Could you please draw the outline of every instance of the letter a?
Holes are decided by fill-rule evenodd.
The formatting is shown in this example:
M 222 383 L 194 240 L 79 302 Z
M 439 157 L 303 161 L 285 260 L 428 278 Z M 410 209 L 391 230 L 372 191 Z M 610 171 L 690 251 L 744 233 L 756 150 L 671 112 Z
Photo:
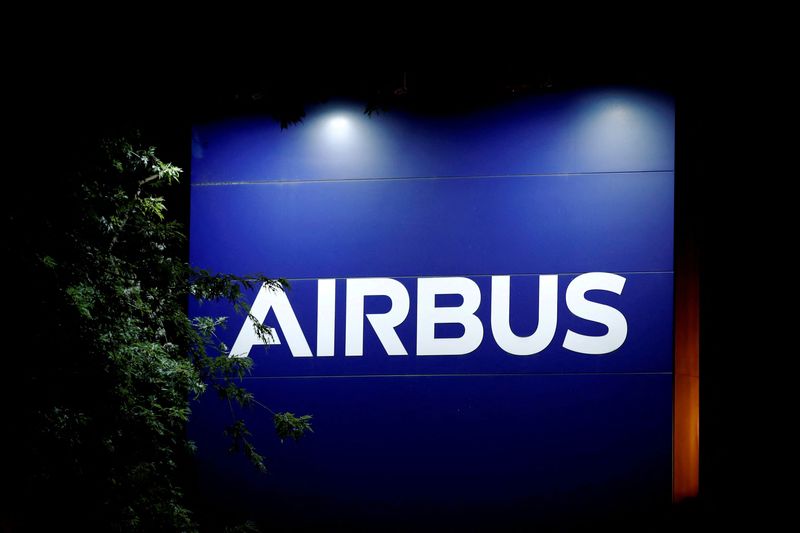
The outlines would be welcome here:
M 265 282 L 261 288 L 251 308 L 251 314 L 262 324 L 271 308 L 274 312 L 278 323 L 285 336 L 293 357 L 312 357 L 312 352 L 284 291 L 269 287 Z M 253 345 L 276 344 L 281 344 L 279 337 L 273 328 L 267 328 L 270 333 L 266 343 L 258 336 L 253 322 L 248 316 L 230 352 L 230 357 L 247 357 Z

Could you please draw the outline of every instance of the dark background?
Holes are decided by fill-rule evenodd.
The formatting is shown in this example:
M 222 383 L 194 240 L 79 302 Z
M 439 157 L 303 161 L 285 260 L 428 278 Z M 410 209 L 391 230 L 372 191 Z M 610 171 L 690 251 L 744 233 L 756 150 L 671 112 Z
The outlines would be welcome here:
M 171 215 L 188 223 L 190 128 L 193 121 L 238 114 L 267 114 L 288 125 L 301 118 L 304 105 L 338 95 L 362 100 L 368 109 L 412 108 L 433 113 L 455 113 L 489 102 L 540 93 L 606 85 L 626 85 L 670 91 L 676 98 L 676 202 L 677 238 L 697 247 L 701 280 L 701 465 L 699 498 L 675 507 L 670 514 L 644 518 L 647 525 L 661 529 L 738 525 L 765 526 L 784 508 L 785 497 L 775 480 L 789 476 L 780 453 L 785 445 L 776 433 L 797 419 L 780 413 L 778 396 L 786 395 L 771 378 L 791 356 L 772 320 L 779 310 L 767 305 L 767 293 L 779 291 L 790 275 L 772 269 L 769 260 L 780 247 L 795 247 L 793 241 L 771 241 L 782 225 L 771 219 L 778 207 L 775 198 L 787 194 L 784 176 L 769 174 L 761 163 L 760 148 L 768 132 L 762 98 L 751 91 L 754 82 L 748 69 L 709 61 L 684 62 L 671 57 L 583 62 L 508 61 L 500 67 L 438 65 L 434 68 L 388 67 L 317 68 L 298 64 L 290 68 L 272 66 L 267 54 L 254 61 L 204 61 L 148 56 L 137 73 L 134 57 L 105 61 L 88 60 L 77 53 L 21 66 L 5 98 L 10 138 L 5 169 L 4 215 L 60 208 L 57 180 L 98 137 L 141 130 L 144 139 L 158 147 L 158 154 L 188 171 L 169 204 Z M 25 344 L 13 320 L 7 331 L 8 354 Z M 20 297 L 11 289 L 9 298 Z

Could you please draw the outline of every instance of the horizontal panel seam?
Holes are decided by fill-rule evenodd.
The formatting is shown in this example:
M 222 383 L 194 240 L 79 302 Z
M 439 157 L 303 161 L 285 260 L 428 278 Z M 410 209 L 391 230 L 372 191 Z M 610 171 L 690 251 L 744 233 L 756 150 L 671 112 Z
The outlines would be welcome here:
M 247 376 L 243 378 L 247 380 L 266 379 L 270 380 L 279 379 L 339 379 L 362 378 L 404 378 L 427 377 L 517 377 L 526 376 L 530 377 L 559 376 L 631 376 L 635 375 L 642 376 L 660 375 L 661 376 L 671 376 L 673 372 L 566 372 L 562 373 L 552 372 L 536 372 L 534 373 L 461 373 L 423 374 L 358 374 L 336 375 L 308 375 L 272 376 Z
M 387 181 L 423 180 L 442 180 L 502 178 L 548 177 L 606 175 L 635 174 L 672 174 L 675 170 L 632 170 L 630 171 L 607 171 L 585 172 L 550 173 L 512 174 L 482 175 L 427 176 L 383 177 L 326 178 L 315 179 L 311 178 L 285 179 L 232 180 L 224 181 L 192 182 L 192 186 L 202 187 L 209 186 L 246 185 L 294 184 L 311 183 L 344 182 Z
M 322 279 L 333 279 L 337 280 L 381 278 L 404 279 L 435 278 L 450 278 L 454 277 L 463 278 L 489 278 L 495 276 L 577 276 L 594 272 L 600 272 L 624 275 L 635 275 L 668 274 L 675 275 L 675 270 L 642 270 L 632 271 L 610 270 L 586 270 L 581 272 L 500 272 L 492 274 L 442 274 L 438 275 L 426 274 L 385 274 L 370 276 L 335 276 L 297 277 L 283 278 L 289 281 L 314 281 Z

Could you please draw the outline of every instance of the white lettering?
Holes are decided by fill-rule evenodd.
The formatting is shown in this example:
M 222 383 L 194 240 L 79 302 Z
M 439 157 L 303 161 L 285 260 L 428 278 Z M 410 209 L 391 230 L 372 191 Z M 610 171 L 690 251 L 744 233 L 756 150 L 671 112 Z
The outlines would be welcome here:
M 319 279 L 318 284 L 317 334 L 317 351 L 316 355 L 319 357 L 330 357 L 334 355 L 335 330 L 335 299 L 336 279 Z
M 312 353 L 292 308 L 284 291 L 270 287 L 265 283 L 259 291 L 249 313 L 263 324 L 269 310 L 273 309 L 277 321 L 286 337 L 287 343 L 294 357 L 312 357 Z M 230 357 L 247 357 L 253 345 L 277 344 L 281 343 L 277 333 L 273 328 L 267 328 L 270 334 L 265 343 L 257 333 L 253 322 L 248 316 L 230 352 Z
M 404 286 L 396 280 L 389 278 L 358 278 L 347 280 L 346 309 L 346 323 L 345 356 L 363 356 L 364 298 L 368 296 L 388 296 L 391 301 L 391 308 L 386 314 L 367 314 L 366 316 L 388 355 L 408 355 L 394 328 L 401 324 L 407 316 L 410 308 L 410 302 L 408 293 Z
M 491 327 L 494 338 L 500 348 L 513 355 L 526 356 L 536 354 L 544 350 L 550 343 L 555 335 L 557 323 L 558 275 L 541 275 L 539 279 L 538 325 L 534 333 L 526 337 L 520 337 L 513 333 L 510 326 L 510 276 L 492 276 L 491 315 Z
M 430 277 L 417 279 L 416 356 L 463 355 L 476 351 L 483 341 L 484 326 L 476 314 L 483 299 L 478 284 L 468 277 Z M 407 351 L 396 330 L 407 318 L 410 307 L 409 293 L 403 284 L 392 278 L 355 278 L 346 280 L 345 323 L 345 356 L 364 356 L 364 324 L 367 319 L 388 355 L 408 355 Z M 621 295 L 626 281 L 624 277 L 613 273 L 593 272 L 577 276 L 566 288 L 566 307 L 576 317 L 606 326 L 608 330 L 604 335 L 584 335 L 571 330 L 566 331 L 562 346 L 570 351 L 590 355 L 607 354 L 620 348 L 627 338 L 628 328 L 627 320 L 617 308 L 586 299 L 586 292 L 597 290 Z M 526 356 L 540 353 L 552 343 L 558 325 L 558 275 L 539 275 L 538 314 L 536 328 L 531 335 L 518 336 L 511 329 L 511 276 L 499 275 L 491 277 L 491 331 L 497 346 L 511 355 Z M 313 357 L 311 350 L 285 292 L 265 285 L 260 288 L 251 309 L 251 315 L 262 324 L 271 308 L 293 357 Z M 318 279 L 317 284 L 317 333 L 316 356 L 325 358 L 335 356 L 336 320 L 336 279 Z M 230 352 L 230 357 L 246 357 L 254 345 L 282 344 L 276 329 L 265 327 L 269 334 L 265 340 L 260 337 L 252 320 L 248 316 Z M 387 297 L 390 301 L 390 309 L 384 313 L 365 313 L 365 297 Z M 436 324 L 460 324 L 465 330 L 460 337 L 436 337 Z M 463 301 L 459 306 L 436 307 L 436 295 L 459 295 Z
M 563 343 L 563 347 L 569 350 L 584 354 L 597 355 L 609 353 L 619 348 L 624 342 L 627 336 L 627 321 L 620 311 L 609 306 L 586 300 L 585 293 L 591 290 L 604 290 L 617 294 L 621 294 L 626 280 L 621 276 L 609 273 L 594 272 L 583 274 L 575 278 L 567 288 L 566 297 L 567 307 L 572 313 L 581 318 L 608 326 L 608 332 L 601 336 L 586 336 L 568 330 Z
M 482 343 L 484 330 L 481 320 L 475 315 L 481 301 L 481 294 L 478 286 L 472 279 L 461 277 L 448 277 L 444 278 L 419 278 L 417 296 L 417 356 L 438 355 L 463 355 L 473 351 Z M 435 338 L 435 327 L 436 323 L 462 324 L 464 328 L 463 336 L 456 338 Z M 463 303 L 456 307 L 436 307 L 435 300 L 437 294 L 459 294 L 463 299 Z

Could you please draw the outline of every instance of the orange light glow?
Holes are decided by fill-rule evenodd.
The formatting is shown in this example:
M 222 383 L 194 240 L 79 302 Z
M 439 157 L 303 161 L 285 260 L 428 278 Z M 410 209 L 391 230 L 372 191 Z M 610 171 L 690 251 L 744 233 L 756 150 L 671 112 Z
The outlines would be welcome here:
M 674 386 L 673 437 L 673 501 L 678 502 L 688 497 L 697 496 L 699 488 L 699 294 L 699 279 L 696 256 L 687 246 L 676 260 Z

